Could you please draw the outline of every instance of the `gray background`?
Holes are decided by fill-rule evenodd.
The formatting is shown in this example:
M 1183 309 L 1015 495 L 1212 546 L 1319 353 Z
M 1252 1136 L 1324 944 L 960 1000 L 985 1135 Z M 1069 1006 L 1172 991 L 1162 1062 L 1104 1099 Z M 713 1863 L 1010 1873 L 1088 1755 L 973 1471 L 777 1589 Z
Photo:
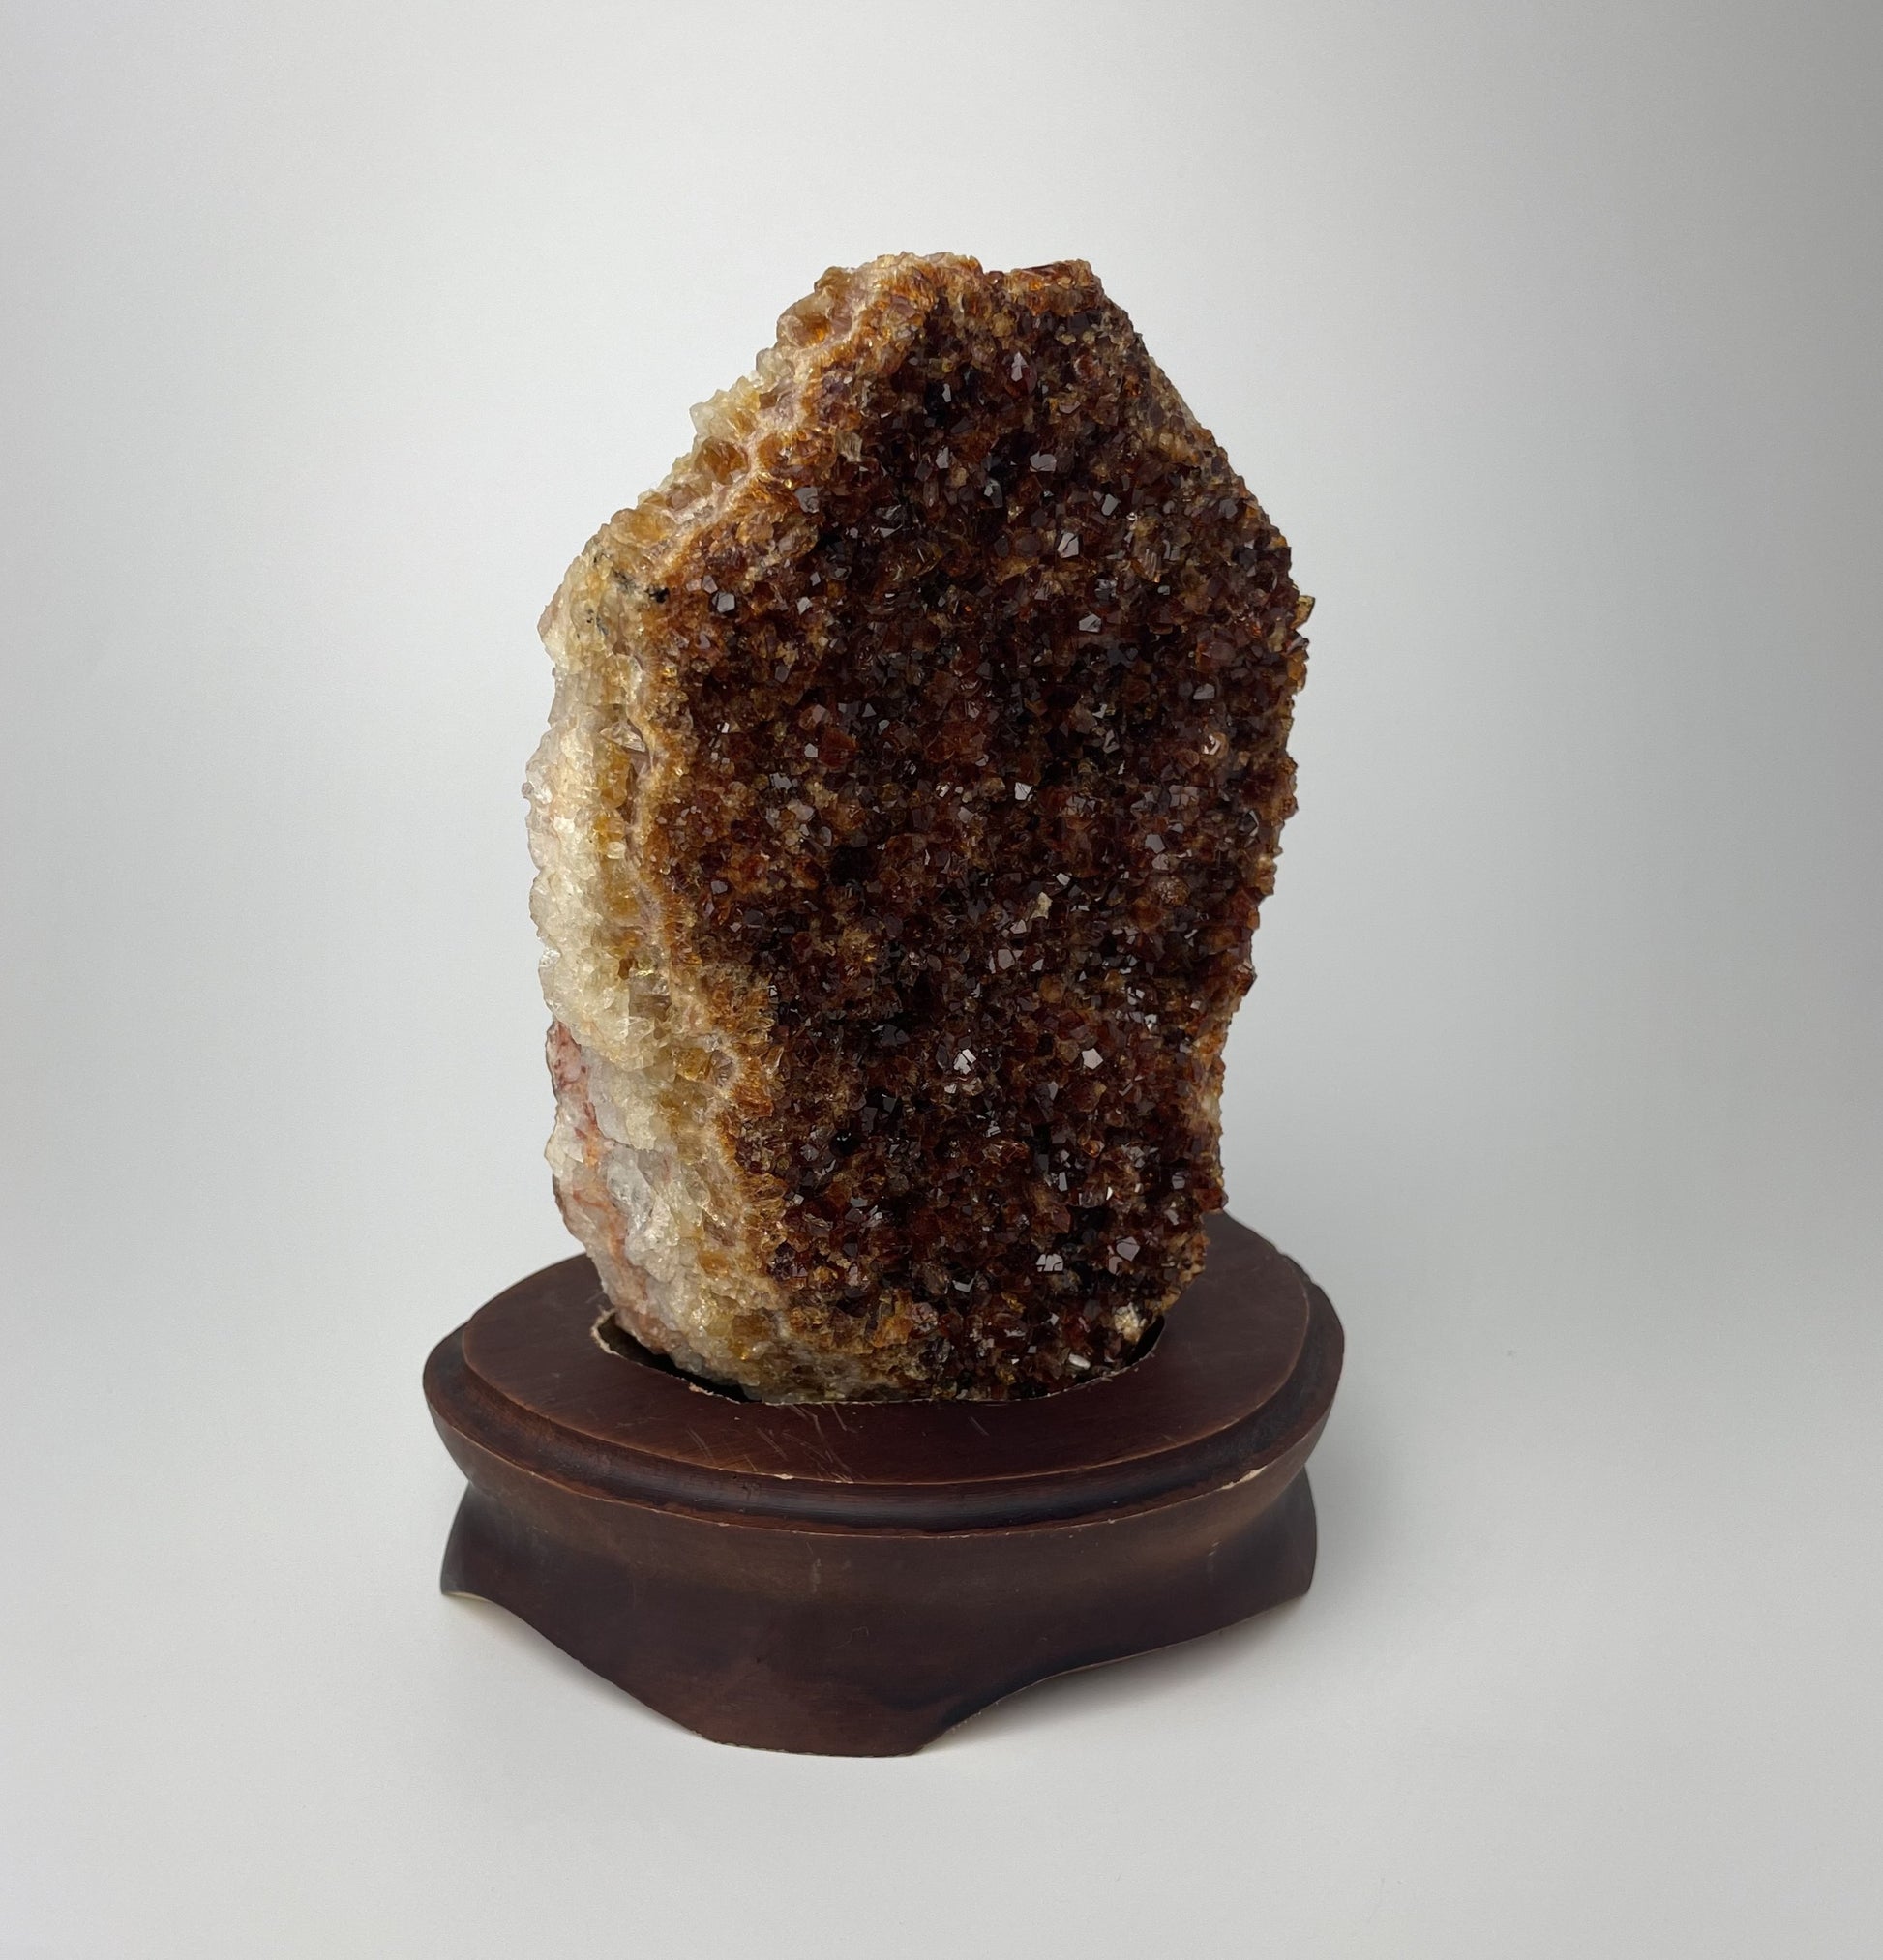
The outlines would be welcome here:
M 1474 5 L 757 7 L 46 5 L 9 7 L 0 60 L 5 1207 L 0 1330 L 0 1954 L 22 1956 L 969 1955 L 1870 1955 L 1883 1944 L 1879 1530 L 1879 18 L 1873 6 Z M 1319 609 L 1298 738 L 1302 794 L 1231 1056 L 1225 1145 L 1233 1207 L 1306 1262 L 1345 1315 L 1351 1367 L 1317 1466 L 1324 1563 L 1307 1601 L 1229 1635 L 1022 1696 L 917 1760 L 856 1764 L 715 1749 L 603 1687 L 499 1613 L 433 1590 L 457 1485 L 417 1392 L 425 1350 L 493 1290 L 567 1251 L 538 1155 L 549 1118 L 518 783 L 549 699 L 533 621 L 575 550 L 689 440 L 685 407 L 735 375 L 822 267 L 892 249 L 962 249 L 997 266 L 1087 255 L 1288 534 Z

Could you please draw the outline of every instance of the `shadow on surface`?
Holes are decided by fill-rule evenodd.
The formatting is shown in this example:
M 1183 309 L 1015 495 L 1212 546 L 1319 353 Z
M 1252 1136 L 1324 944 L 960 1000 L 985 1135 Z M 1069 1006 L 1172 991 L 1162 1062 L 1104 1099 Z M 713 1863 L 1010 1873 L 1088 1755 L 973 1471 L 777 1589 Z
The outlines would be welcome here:
M 1228 1679 L 1238 1668 L 1262 1665 L 1271 1643 L 1314 1638 L 1334 1614 L 1362 1610 L 1375 1591 L 1370 1575 L 1385 1571 L 1394 1530 L 1385 1462 L 1368 1444 L 1379 1431 L 1351 1407 L 1343 1423 L 1337 1401 L 1334 1416 L 1309 1466 L 1319 1531 L 1314 1584 L 1303 1597 L 1272 1607 L 1247 1619 L 1153 1651 L 1097 1664 L 1021 1688 L 940 1737 L 929 1749 L 958 1749 L 1043 1731 L 1062 1721 L 1088 1718 L 1121 1701 L 1170 1692 L 1216 1674 Z

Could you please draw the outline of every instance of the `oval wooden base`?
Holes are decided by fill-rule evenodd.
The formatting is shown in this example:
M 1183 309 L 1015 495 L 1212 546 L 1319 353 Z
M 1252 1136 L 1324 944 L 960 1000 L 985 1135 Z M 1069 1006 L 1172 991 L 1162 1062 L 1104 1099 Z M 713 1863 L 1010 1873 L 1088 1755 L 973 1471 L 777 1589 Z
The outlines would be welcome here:
M 703 1388 L 621 1339 L 597 1337 L 607 1304 L 585 1257 L 548 1268 L 493 1299 L 430 1356 L 425 1388 L 441 1437 L 470 1482 L 444 1555 L 443 1589 L 501 1604 L 583 1664 L 702 1737 L 746 1746 L 838 1755 L 908 1754 L 1003 1695 L 1048 1677 L 1207 1633 L 1306 1591 L 1315 1565 L 1315 1516 L 1303 1467 L 1325 1422 L 1342 1363 L 1342 1333 L 1330 1305 L 1300 1269 L 1248 1229 L 1216 1217 L 1206 1271 L 1179 1302 L 1148 1355 L 1121 1374 L 1055 1396 L 1016 1403 L 755 1404 Z

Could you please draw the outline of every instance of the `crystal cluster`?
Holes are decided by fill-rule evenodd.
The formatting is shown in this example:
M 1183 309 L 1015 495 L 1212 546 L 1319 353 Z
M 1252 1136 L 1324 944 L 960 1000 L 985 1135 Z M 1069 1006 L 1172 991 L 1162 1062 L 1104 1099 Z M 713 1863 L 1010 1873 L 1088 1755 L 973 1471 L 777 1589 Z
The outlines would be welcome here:
M 593 1258 L 620 1325 L 683 1369 L 767 1400 L 1022 1396 L 1072 1386 L 1128 1362 L 1203 1261 L 1203 1216 L 1217 1206 L 1220 1056 L 1293 792 L 1286 740 L 1305 652 L 1287 545 L 1082 262 L 990 274 L 966 257 L 899 255 L 829 274 L 784 316 L 755 373 L 695 411 L 698 440 L 662 486 L 606 524 L 571 569 L 542 621 L 557 678 L 553 715 L 527 782 L 557 1118 L 548 1151 L 564 1218 Z

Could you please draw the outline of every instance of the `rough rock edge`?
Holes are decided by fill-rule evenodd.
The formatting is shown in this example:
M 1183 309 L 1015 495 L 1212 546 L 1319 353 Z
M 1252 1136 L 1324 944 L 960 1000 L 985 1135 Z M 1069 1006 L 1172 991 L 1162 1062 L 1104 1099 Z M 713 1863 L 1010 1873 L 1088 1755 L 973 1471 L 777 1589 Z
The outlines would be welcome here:
M 617 1318 L 629 1333 L 683 1369 L 775 1399 L 847 1399 L 883 1388 L 856 1356 L 802 1356 L 777 1322 L 778 1291 L 754 1245 L 720 1122 L 740 1092 L 762 1094 L 762 1084 L 743 1081 L 735 1050 L 662 937 L 653 892 L 636 876 L 643 854 L 631 823 L 641 783 L 658 790 L 675 779 L 675 760 L 637 710 L 647 682 L 636 623 L 660 564 L 693 534 L 723 520 L 767 432 L 791 427 L 806 379 L 841 357 L 870 325 L 869 306 L 901 261 L 888 258 L 827 278 L 781 319 L 779 342 L 759 355 L 754 372 L 692 410 L 698 438 L 660 486 L 606 524 L 571 568 L 539 625 L 556 675 L 550 725 L 528 769 L 533 917 L 545 944 L 542 982 L 553 1018 L 547 1048 L 558 1108 L 547 1153 L 565 1223 L 592 1257 Z

